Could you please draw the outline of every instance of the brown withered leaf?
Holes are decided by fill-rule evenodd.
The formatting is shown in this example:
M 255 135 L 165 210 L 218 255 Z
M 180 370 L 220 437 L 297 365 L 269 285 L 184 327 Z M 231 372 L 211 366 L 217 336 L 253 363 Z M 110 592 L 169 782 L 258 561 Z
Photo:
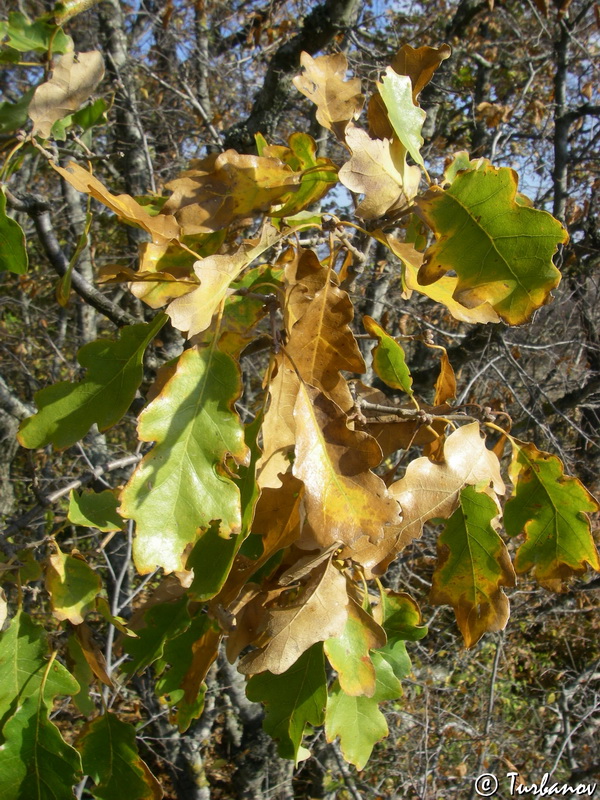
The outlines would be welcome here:
M 266 607 L 257 637 L 253 642 L 259 649 L 248 654 L 241 659 L 238 669 L 244 674 L 255 674 L 267 670 L 275 674 L 281 674 L 291 667 L 304 652 L 315 643 L 339 635 L 345 626 L 347 615 L 346 579 L 330 560 L 318 566 L 310 573 L 299 592 L 295 589 L 279 595 L 271 606 Z
M 50 161 L 52 167 L 76 189 L 81 192 L 90 195 L 105 205 L 124 221 L 137 226 L 147 231 L 155 244 L 166 243 L 179 237 L 180 231 L 176 219 L 168 214 L 159 214 L 155 216 L 151 216 L 146 209 L 135 201 L 133 197 L 127 194 L 117 195 L 111 194 L 101 182 L 89 172 L 74 162 L 70 162 L 65 169 Z
M 450 57 L 452 51 L 449 45 L 445 44 L 438 48 L 426 46 L 414 48 L 409 45 L 404 45 L 392 60 L 391 66 L 399 75 L 406 75 L 410 77 L 413 89 L 413 99 L 415 103 L 422 89 L 429 83 L 437 69 L 443 61 Z
M 481 437 L 478 423 L 474 422 L 457 429 L 447 439 L 444 446 L 444 462 L 435 463 L 424 457 L 416 459 L 409 464 L 404 477 L 389 486 L 389 493 L 400 503 L 403 518 L 398 534 L 397 553 L 413 539 L 420 537 L 425 522 L 434 518 L 448 518 L 457 507 L 461 490 L 466 486 L 482 487 L 491 485 L 496 493 L 503 494 L 505 487 L 500 474 L 499 461 L 495 454 L 485 446 L 485 440 Z
M 75 629 L 75 635 L 80 645 L 85 659 L 93 673 L 101 682 L 110 687 L 115 688 L 113 682 L 106 670 L 106 663 L 104 655 L 96 642 L 94 641 L 92 632 L 88 625 L 84 623 L 79 625 Z
M 241 154 L 232 149 L 219 154 L 213 154 L 204 159 L 191 162 L 192 168 L 165 186 L 173 193 L 163 208 L 163 212 L 175 216 L 186 235 L 216 231 L 226 227 L 233 221 L 256 211 L 267 211 L 273 203 L 280 202 L 284 196 L 297 190 L 302 178 L 280 159 Z
M 193 291 L 199 285 L 195 275 L 190 276 L 188 269 L 184 267 L 174 266 L 164 271 L 146 271 L 153 266 L 147 259 L 140 262 L 140 270 L 136 271 L 129 267 L 109 264 L 99 267 L 97 282 L 103 284 L 129 282 L 132 293 L 152 308 L 160 308 L 171 300 Z M 155 245 L 151 243 L 142 243 L 151 247 L 162 248 L 166 245 Z M 143 245 L 140 249 L 143 254 L 144 250 Z
M 354 315 L 353 306 L 346 292 L 335 285 L 332 280 L 328 280 L 304 308 L 304 313 L 291 329 L 286 351 L 302 379 L 307 383 L 320 389 L 337 400 L 340 393 L 340 382 L 346 383 L 340 375 L 341 370 L 357 373 L 364 373 L 366 368 L 356 340 L 350 328 Z
M 297 396 L 299 383 L 296 371 L 282 352 L 275 357 L 271 380 L 269 384 L 269 406 L 265 414 L 262 430 L 263 442 L 263 452 L 257 464 L 257 481 L 261 489 L 280 487 L 281 483 L 280 475 L 288 472 L 291 462 L 289 456 L 295 444 L 295 423 L 293 412 Z
M 79 53 L 69 52 L 61 56 L 54 66 L 51 78 L 37 87 L 28 108 L 28 114 L 33 122 L 32 136 L 38 135 L 45 139 L 50 136 L 52 127 L 56 121 L 77 110 L 91 95 L 104 76 L 104 61 L 99 50 Z
M 246 242 L 234 255 L 213 255 L 195 262 L 194 269 L 201 286 L 188 293 L 172 301 L 166 311 L 170 318 L 173 326 L 179 330 L 187 332 L 189 338 L 207 329 L 210 326 L 213 316 L 224 299 L 231 282 L 236 279 L 247 266 L 282 237 L 272 226 L 264 226 L 259 242 Z
M 381 462 L 381 451 L 375 440 L 364 432 L 350 430 L 346 424 L 346 416 L 336 404 L 313 387 L 300 383 L 294 414 L 296 425 L 296 457 L 292 473 L 304 482 L 306 519 L 311 531 L 311 542 L 303 531 L 302 548 L 326 548 L 335 543 L 355 548 L 366 542 L 376 545 L 384 540 L 388 529 L 400 522 L 399 508 L 396 502 L 389 494 L 382 480 L 370 470 Z
M 189 705 L 195 702 L 210 668 L 217 656 L 220 642 L 223 636 L 222 632 L 211 627 L 192 645 L 192 662 L 181 683 L 181 687 L 184 691 L 184 702 Z
M 409 76 L 411 80 L 413 102 L 417 105 L 417 98 L 424 87 L 428 84 L 439 65 L 451 55 L 451 48 L 445 44 L 438 48 L 424 46 L 416 49 L 408 45 L 404 45 L 393 59 L 390 66 L 397 74 Z M 379 138 L 392 138 L 394 131 L 387 115 L 387 111 L 379 93 L 374 93 L 370 99 L 367 111 L 370 133 Z
M 415 165 L 409 166 L 406 161 L 406 151 L 399 141 L 384 139 L 373 139 L 363 130 L 354 126 L 349 126 L 346 132 L 346 141 L 352 153 L 351 159 L 343 165 L 339 172 L 339 179 L 351 191 L 366 195 L 355 210 L 356 215 L 364 219 L 373 219 L 408 206 L 417 193 L 421 175 L 420 169 Z
M 316 119 L 321 125 L 333 131 L 339 139 L 343 139 L 345 129 L 350 121 L 359 117 L 364 103 L 364 98 L 361 92 L 361 83 L 359 77 L 345 81 L 348 64 L 346 57 L 341 53 L 313 58 L 307 53 L 302 52 L 300 59 L 304 72 L 293 79 L 294 86 L 303 94 L 317 105 Z
M 297 248 L 294 253 L 294 257 L 286 264 L 285 271 L 286 294 L 283 312 L 284 314 L 285 330 L 289 333 L 295 324 L 303 315 L 317 292 L 324 287 L 328 280 L 329 270 L 320 262 L 316 253 L 312 250 Z

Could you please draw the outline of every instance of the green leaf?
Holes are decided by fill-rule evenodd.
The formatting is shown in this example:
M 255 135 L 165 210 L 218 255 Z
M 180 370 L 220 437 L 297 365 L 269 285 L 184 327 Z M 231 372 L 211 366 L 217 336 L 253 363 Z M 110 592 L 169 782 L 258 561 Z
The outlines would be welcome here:
M 398 593 L 388 589 L 384 589 L 381 594 L 381 600 L 380 613 L 375 617 L 380 621 L 388 639 L 387 643 L 376 651 L 390 666 L 396 678 L 400 680 L 408 676 L 412 669 L 411 661 L 406 649 L 405 641 L 418 641 L 427 634 L 427 627 L 420 625 L 421 615 L 416 603 L 407 593 Z
M 9 134 L 20 129 L 24 128 L 28 120 L 28 109 L 34 93 L 35 87 L 24 93 L 18 100 L 13 103 L 6 101 L 0 103 L 0 134 Z
M 49 556 L 46 572 L 46 589 L 50 595 L 54 616 L 60 620 L 69 620 L 72 624 L 77 625 L 82 623 L 86 614 L 95 608 L 95 600 L 102 587 L 101 578 L 85 561 L 81 555 L 74 551 L 74 555 L 63 553 L 55 543 L 56 552 Z
M 66 137 L 66 130 L 74 125 L 80 127 L 84 133 L 97 125 L 107 124 L 108 120 L 105 113 L 108 109 L 108 105 L 104 99 L 100 98 L 93 102 L 74 112 L 54 122 L 51 133 L 52 138 L 58 141 L 64 141 Z
M 84 773 L 90 776 L 96 785 L 90 791 L 96 800 L 114 800 L 119 797 L 128 800 L 143 800 L 162 796 L 156 780 L 140 757 L 137 749 L 135 728 L 111 713 L 106 713 L 87 725 L 78 744 L 81 755 Z
M 142 413 L 138 428 L 140 440 L 157 442 L 137 468 L 122 494 L 120 514 L 136 521 L 137 532 L 134 544 L 134 559 L 138 570 L 143 574 L 161 566 L 167 571 L 184 569 L 186 559 L 185 550 L 198 539 L 200 529 L 207 529 L 213 521 L 220 520 L 220 532 L 223 537 L 240 532 L 241 516 L 239 488 L 226 473 L 223 460 L 230 455 L 242 462 L 247 454 L 242 424 L 232 406 L 240 392 L 241 385 L 238 365 L 214 345 L 203 348 L 192 347 L 181 355 L 176 371 L 160 393 Z
M 411 398 L 414 394 L 412 388 L 412 378 L 406 364 L 404 351 L 400 344 L 369 316 L 363 316 L 363 323 L 368 333 L 378 339 L 378 343 L 372 351 L 373 359 L 373 368 L 378 377 L 392 388 L 406 392 Z
M 199 613 L 192 619 L 188 628 L 177 636 L 169 639 L 165 642 L 162 656 L 156 664 L 155 671 L 162 676 L 156 681 L 156 691 L 163 701 L 172 707 L 176 706 L 176 717 L 180 733 L 186 731 L 193 720 L 201 715 L 204 705 L 206 686 L 188 702 L 185 697 L 184 681 L 192 665 L 194 650 L 194 644 L 208 631 L 212 624 L 208 615 Z
M 324 648 L 330 663 L 337 672 L 342 691 L 347 695 L 372 697 L 376 687 L 376 675 L 369 651 L 382 647 L 386 641 L 385 633 L 369 613 L 359 606 L 354 600 L 350 599 L 348 606 L 348 618 L 343 632 L 337 637 L 329 639 L 325 642 Z
M 4 724 L 8 718 L 26 698 L 39 695 L 41 683 L 48 663 L 47 658 L 49 651 L 46 634 L 43 628 L 22 611 L 18 611 L 7 630 L 0 635 L 0 727 Z M 79 685 L 61 663 L 54 659 L 46 679 L 44 689 L 44 697 L 50 704 L 54 696 L 76 694 L 79 690 Z
M 53 54 L 60 54 L 73 50 L 73 40 L 54 24 L 45 19 L 40 19 L 30 22 L 25 15 L 19 12 L 10 12 L 8 16 L 8 22 L 0 22 L 0 38 L 9 37 L 4 44 L 20 52 L 26 52 L 35 51 L 41 53 L 47 52 L 51 46 Z
M 381 82 L 378 86 L 379 92 L 387 109 L 389 119 L 398 138 L 415 162 L 424 168 L 424 163 L 420 151 L 423 141 L 421 130 L 427 114 L 413 101 L 411 78 L 405 75 L 399 75 L 389 66 Z
M 79 753 L 64 741 L 58 729 L 48 718 L 48 708 L 40 693 L 26 698 L 3 728 L 4 743 L 0 749 L 0 796 L 6 800 L 73 800 L 73 785 L 81 775 L 81 763 Z
M 376 743 L 388 735 L 388 727 L 384 716 L 378 707 L 380 702 L 397 698 L 401 692 L 401 687 L 389 664 L 379 653 L 374 652 L 372 658 L 376 673 L 376 688 L 373 697 L 345 695 L 338 680 L 334 682 L 329 692 L 326 709 L 325 730 L 327 741 L 332 742 L 339 735 L 341 751 L 345 759 L 361 771 L 367 762 Z
M 21 424 L 17 439 L 23 446 L 32 449 L 52 443 L 58 449 L 66 448 L 85 436 L 95 422 L 102 432 L 115 425 L 127 411 L 142 380 L 143 374 L 143 356 L 146 348 L 167 320 L 165 314 L 159 314 L 152 322 L 123 327 L 117 342 L 102 339 L 85 345 L 78 351 L 78 360 L 81 366 L 88 369 L 86 377 L 77 383 L 63 382 L 50 386 L 36 393 L 35 398 L 39 411 Z
M 80 686 L 80 691 L 72 695 L 72 701 L 80 712 L 86 716 L 90 716 L 96 712 L 96 706 L 90 694 L 90 685 L 94 679 L 94 675 L 84 655 L 83 650 L 76 636 L 71 634 L 68 640 L 67 647 L 69 664 L 74 677 Z
M 418 273 L 419 284 L 430 285 L 452 269 L 458 277 L 453 298 L 470 309 L 487 301 L 505 322 L 516 325 L 526 322 L 535 310 L 550 301 L 550 293 L 559 283 L 561 275 L 551 261 L 557 246 L 568 239 L 566 231 L 549 213 L 519 205 L 515 200 L 518 184 L 517 174 L 509 168 L 496 169 L 487 164 L 483 169 L 460 172 L 446 190 L 434 186 L 417 201 L 424 219 L 434 231 L 437 241 L 425 252 L 425 260 Z
M 506 546 L 492 525 L 493 520 L 499 515 L 498 505 L 486 494 L 478 492 L 471 486 L 466 486 L 460 493 L 459 505 L 448 521 L 438 541 L 438 559 L 433 576 L 430 602 L 437 605 L 448 604 L 453 606 L 458 624 L 467 647 L 473 646 L 485 632 L 503 630 L 509 618 L 509 602 L 501 587 L 514 586 L 515 580 L 514 572 Z
M 513 456 L 509 474 L 515 486 L 515 492 L 505 506 L 504 515 L 505 528 L 510 537 L 525 533 L 525 540 L 518 549 L 514 561 L 516 572 L 522 573 L 532 569 L 536 580 L 551 589 L 558 589 L 562 580 L 585 571 L 586 563 L 596 570 L 600 570 L 600 562 L 590 529 L 588 514 L 599 510 L 599 504 L 576 478 L 564 475 L 563 463 L 555 456 L 539 450 L 533 445 L 512 438 Z
M 7 271 L 17 274 L 23 274 L 27 272 L 28 266 L 28 258 L 24 233 L 20 225 L 6 214 L 6 198 L 4 189 L 0 187 L 0 272 Z
M 108 489 L 98 493 L 91 490 L 84 490 L 80 493 L 74 490 L 71 491 L 69 499 L 68 519 L 72 524 L 88 527 L 92 527 L 104 532 L 123 530 L 124 523 L 117 511 L 119 501 L 114 490 Z
M 251 701 L 264 703 L 266 707 L 266 714 L 263 725 L 265 731 L 277 741 L 279 754 L 282 758 L 293 759 L 296 763 L 310 756 L 309 751 L 301 745 L 306 724 L 317 726 L 324 722 L 324 710 L 327 699 L 327 681 L 325 672 L 322 645 L 318 642 L 304 652 L 296 662 L 285 672 L 279 675 L 265 672 L 253 676 L 248 682 L 246 692 Z
M 132 660 L 124 664 L 122 669 L 127 674 L 141 673 L 147 667 L 154 662 L 163 657 L 164 649 L 167 641 L 183 633 L 190 625 L 190 619 L 187 596 L 177 601 L 168 603 L 159 603 L 146 610 L 144 617 L 145 627 L 137 630 L 138 638 L 127 638 L 123 643 L 123 650 L 131 656 Z

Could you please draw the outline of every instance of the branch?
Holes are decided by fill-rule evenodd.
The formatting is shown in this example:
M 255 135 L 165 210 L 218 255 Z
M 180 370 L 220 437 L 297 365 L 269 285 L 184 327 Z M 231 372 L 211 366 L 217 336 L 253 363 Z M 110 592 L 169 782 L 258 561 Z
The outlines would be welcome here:
M 272 134 L 286 108 L 292 88 L 292 77 L 298 72 L 300 61 L 300 54 L 305 51 L 312 55 L 324 48 L 338 34 L 347 30 L 354 22 L 361 4 L 359 0 L 326 0 L 321 4 L 317 5 L 304 20 L 303 25 L 299 33 L 280 47 L 269 63 L 263 85 L 255 99 L 251 113 L 247 119 L 231 127 L 225 136 L 225 147 L 244 152 L 254 147 L 254 134 L 260 131 L 268 137 Z
M 9 414 L 17 419 L 21 420 L 29 416 L 34 413 L 34 407 L 26 403 L 23 403 L 19 398 L 14 395 L 2 377 L 0 375 L 0 407 Z
M 69 266 L 69 261 L 60 246 L 53 227 L 49 211 L 50 206 L 48 202 L 32 196 L 24 196 L 18 197 L 8 190 L 5 190 L 8 202 L 16 210 L 27 213 L 32 220 L 43 248 L 53 268 L 60 277 L 64 276 Z M 114 303 L 85 280 L 79 273 L 74 270 L 71 277 L 71 283 L 73 288 L 82 299 L 113 322 L 118 327 L 138 322 L 133 316 Z

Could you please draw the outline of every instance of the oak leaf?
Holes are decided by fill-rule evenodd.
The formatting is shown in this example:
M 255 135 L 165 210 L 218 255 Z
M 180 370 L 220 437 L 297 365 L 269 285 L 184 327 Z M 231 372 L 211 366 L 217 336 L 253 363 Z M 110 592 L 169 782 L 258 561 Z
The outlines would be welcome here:
M 424 168 L 424 163 L 420 151 L 423 141 L 421 130 L 427 114 L 413 101 L 412 87 L 410 77 L 403 75 L 399 75 L 389 66 L 386 73 L 378 87 L 379 93 L 387 110 L 389 120 L 398 139 L 415 162 Z
M 547 212 L 520 205 L 516 200 L 518 184 L 517 174 L 509 168 L 498 169 L 485 165 L 483 169 L 460 172 L 446 190 L 434 186 L 418 200 L 421 213 L 434 232 L 437 240 L 425 253 L 425 260 L 418 273 L 418 280 L 423 286 L 432 284 L 448 271 L 455 270 L 458 280 L 452 296 L 470 309 L 487 301 L 505 322 L 514 325 L 525 323 L 535 310 L 550 301 L 550 292 L 558 285 L 561 276 L 551 259 L 558 245 L 568 239 L 567 231 Z
M 350 430 L 346 424 L 346 416 L 337 405 L 316 389 L 301 383 L 294 411 L 296 426 L 296 456 L 292 473 L 304 482 L 305 490 L 304 502 L 308 527 L 303 534 L 302 548 L 328 548 L 333 544 L 347 545 L 350 557 L 356 557 L 361 545 L 380 545 L 386 551 L 386 533 L 400 521 L 398 504 L 389 494 L 382 480 L 371 471 L 381 461 L 381 451 L 375 440 L 366 433 Z
M 373 139 L 363 130 L 351 125 L 346 132 L 346 141 L 352 153 L 352 158 L 341 167 L 338 178 L 350 191 L 366 195 L 355 210 L 356 215 L 365 219 L 374 219 L 387 213 L 407 207 L 418 192 L 421 172 L 417 166 L 409 166 L 406 162 L 406 152 L 403 146 L 397 141 Z
M 304 72 L 293 79 L 294 86 L 303 94 L 317 105 L 316 119 L 321 125 L 332 131 L 341 139 L 349 122 L 359 117 L 364 103 L 360 79 L 356 78 L 347 81 L 344 79 L 348 68 L 347 58 L 341 53 L 314 58 L 304 51 L 299 58 Z
M 27 112 L 33 123 L 32 136 L 39 135 L 46 140 L 50 135 L 53 124 L 58 120 L 77 110 L 91 95 L 104 76 L 104 61 L 99 50 L 80 53 L 68 52 L 61 56 L 53 68 L 51 79 L 37 86 Z
M 503 494 L 505 489 L 500 473 L 498 457 L 485 447 L 485 441 L 480 435 L 478 423 L 474 422 L 456 429 L 446 440 L 443 450 L 443 462 L 435 463 L 424 457 L 416 459 L 408 465 L 404 477 L 391 485 L 388 490 L 401 506 L 403 517 L 398 536 L 398 551 L 421 534 L 424 523 L 432 519 L 449 517 L 457 507 L 461 490 L 466 486 L 482 487 L 491 485 L 496 493 Z
M 507 533 L 514 537 L 524 532 L 525 540 L 518 549 L 514 561 L 516 572 L 523 573 L 533 569 L 533 575 L 542 585 L 555 590 L 560 590 L 562 580 L 584 572 L 587 563 L 595 570 L 600 572 L 600 560 L 590 529 L 588 514 L 599 510 L 599 504 L 576 478 L 565 475 L 562 463 L 557 457 L 539 450 L 532 444 L 512 439 L 513 455 L 509 473 L 516 490 L 504 508 L 504 522 Z
M 287 594 L 276 599 L 278 603 L 266 609 L 258 635 L 254 642 L 258 649 L 244 656 L 239 663 L 239 671 L 245 674 L 255 674 L 267 670 L 278 675 L 287 671 L 298 659 L 307 650 L 314 644 L 339 634 L 346 623 L 347 609 L 346 579 L 338 569 L 328 560 L 311 572 L 300 591 L 290 590 L 291 599 L 287 599 Z
M 149 233 L 154 243 L 162 244 L 179 238 L 180 232 L 176 219 L 172 216 L 165 214 L 158 214 L 153 216 L 131 196 L 126 194 L 116 195 L 111 194 L 101 182 L 89 172 L 73 162 L 69 163 L 65 169 L 50 161 L 53 168 L 78 191 L 90 195 L 113 211 L 123 221 L 141 228 Z
M 497 504 L 485 493 L 478 492 L 470 485 L 461 490 L 457 508 L 448 521 L 438 540 L 438 561 L 433 575 L 430 602 L 437 605 L 450 604 L 454 607 L 456 618 L 466 646 L 471 647 L 487 632 L 503 630 L 509 618 L 509 602 L 501 587 L 515 585 L 515 574 L 506 546 L 496 531 L 499 511 Z
M 239 368 L 232 359 L 213 345 L 202 349 L 191 348 L 180 356 L 176 371 L 161 392 L 141 414 L 138 427 L 139 439 L 156 443 L 138 466 L 121 495 L 121 516 L 136 520 L 137 530 L 134 545 L 134 560 L 140 573 L 150 572 L 158 565 L 169 571 L 185 569 L 185 548 L 195 542 L 201 529 L 207 529 L 213 520 L 220 520 L 221 535 L 228 536 L 241 530 L 240 489 L 228 476 L 222 464 L 229 454 L 242 463 L 248 454 L 239 417 L 232 407 L 240 391 Z
M 237 153 L 234 149 L 192 162 L 192 168 L 165 186 L 173 193 L 162 209 L 164 214 L 173 214 L 186 234 L 206 233 L 227 227 L 234 220 L 242 218 L 255 211 L 268 211 L 271 206 L 299 188 L 302 176 L 293 172 L 290 166 L 278 159 Z

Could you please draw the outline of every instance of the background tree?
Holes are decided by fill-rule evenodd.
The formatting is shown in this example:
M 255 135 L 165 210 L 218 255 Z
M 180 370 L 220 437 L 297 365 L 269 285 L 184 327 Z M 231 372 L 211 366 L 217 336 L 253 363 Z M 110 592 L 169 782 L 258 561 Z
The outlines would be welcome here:
M 317 155 L 340 167 L 349 157 L 341 135 L 294 85 L 303 54 L 343 53 L 368 98 L 389 63 L 403 71 L 397 55 L 401 45 L 451 47 L 418 99 L 426 114 L 421 152 L 432 179 L 440 183 L 453 153 L 461 151 L 519 171 L 521 191 L 564 223 L 569 234 L 555 259 L 564 276 L 552 304 L 541 307 L 527 325 L 508 328 L 502 321 L 468 324 L 401 281 L 400 263 L 386 242 L 346 226 L 342 283 L 354 305 L 362 353 L 370 370 L 363 379 L 384 393 L 374 401 L 388 407 L 397 395 L 371 366 L 371 351 L 380 329 L 401 337 L 415 392 L 432 404 L 440 354 L 428 345 L 444 345 L 457 377 L 456 404 L 487 405 L 481 419 L 513 419 L 512 433 L 560 456 L 568 473 L 579 475 L 594 492 L 598 473 L 598 227 L 598 100 L 594 69 L 596 21 L 593 3 L 458 2 L 449 8 L 428 1 L 403 10 L 384 2 L 202 2 L 122 4 L 106 0 L 99 3 L 65 3 L 51 10 L 44 4 L 22 2 L 3 25 L 0 130 L 9 218 L 3 219 L 2 267 L 21 274 L 3 276 L 1 413 L 2 512 L 6 516 L 4 585 L 12 613 L 19 604 L 54 632 L 60 658 L 84 686 L 96 680 L 90 698 L 85 688 L 74 706 L 56 702 L 51 714 L 70 743 L 102 702 L 135 728 L 115 732 L 127 742 L 139 797 L 157 790 L 136 759 L 146 760 L 170 797 L 464 797 L 478 772 L 517 768 L 530 780 L 551 769 L 563 780 L 591 780 L 598 770 L 594 744 L 598 721 L 597 581 L 573 584 L 561 595 L 550 595 L 525 576 L 510 594 L 516 624 L 463 651 L 451 610 L 429 604 L 438 530 L 432 527 L 402 552 L 383 578 L 386 589 L 408 591 L 419 603 L 430 635 L 409 645 L 414 671 L 387 715 L 390 732 L 361 773 L 345 763 L 338 746 L 316 731 L 311 746 L 315 758 L 295 766 L 277 756 L 277 748 L 263 731 L 261 706 L 245 697 L 244 680 L 222 653 L 208 672 L 203 714 L 181 734 L 174 710 L 156 698 L 178 688 L 161 670 L 165 642 L 186 652 L 209 633 L 201 617 L 181 622 L 182 638 L 160 639 L 161 624 L 177 631 L 181 582 L 152 571 L 141 578 L 132 567 L 133 524 L 109 515 L 93 529 L 65 503 L 71 489 L 102 491 L 125 485 L 147 444 L 131 453 L 135 421 L 155 378 L 162 382 L 185 343 L 176 325 L 166 322 L 148 349 L 141 387 L 120 428 L 92 432 L 68 449 L 16 450 L 15 430 L 35 410 L 33 392 L 60 380 L 80 380 L 84 375 L 75 357 L 81 345 L 115 335 L 115 329 L 157 318 L 142 284 L 132 295 L 124 283 L 101 285 L 109 276 L 128 278 L 150 246 L 143 229 L 123 225 L 102 205 L 77 191 L 68 173 L 49 168 L 47 154 L 64 169 L 74 157 L 116 194 L 124 191 L 157 214 L 180 172 L 231 147 L 243 154 L 287 143 L 292 133 L 309 133 L 319 145 Z M 42 148 L 24 140 L 34 87 L 50 77 L 51 58 L 70 50 L 60 24 L 79 53 L 102 52 L 106 76 L 73 124 L 35 119 Z M 82 621 L 72 616 L 51 621 L 49 596 L 57 606 L 53 575 L 79 566 L 78 549 L 105 581 L 107 603 Z M 277 311 L 273 309 L 243 360 L 244 393 L 237 407 L 244 423 L 255 417 Z M 319 199 L 313 213 L 331 211 L 348 222 L 361 198 L 344 183 Z M 377 470 L 390 485 L 422 451 L 423 443 L 407 438 Z M 420 246 L 427 231 L 417 216 L 386 219 L 382 213 L 376 223 Z M 118 632 L 122 616 L 137 631 L 147 610 L 146 628 L 157 632 L 160 652 L 146 652 L 143 635 L 133 646 Z M 257 232 L 253 207 L 228 221 L 228 243 Z M 61 671 L 44 677 L 46 703 L 74 690 Z M 21 225 L 28 241 L 29 272 L 14 260 L 20 246 L 10 217 Z M 327 242 L 309 230 L 297 234 L 325 260 Z M 108 716 L 86 728 L 89 748 L 105 735 Z M 103 785 L 91 765 L 76 794 L 87 798 L 93 782 Z M 223 247 L 217 224 L 203 257 Z M 370 110 L 371 133 L 381 139 L 377 114 Z M 365 314 L 377 322 L 366 332 L 358 323 Z M 113 677 L 135 671 L 123 689 Z M 249 290 L 269 296 L 268 281 Z M 256 679 L 250 698 L 265 697 Z M 44 590 L 38 564 L 46 566 Z

